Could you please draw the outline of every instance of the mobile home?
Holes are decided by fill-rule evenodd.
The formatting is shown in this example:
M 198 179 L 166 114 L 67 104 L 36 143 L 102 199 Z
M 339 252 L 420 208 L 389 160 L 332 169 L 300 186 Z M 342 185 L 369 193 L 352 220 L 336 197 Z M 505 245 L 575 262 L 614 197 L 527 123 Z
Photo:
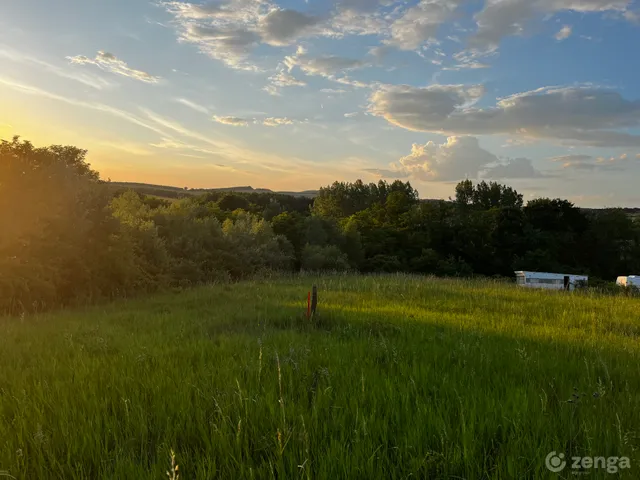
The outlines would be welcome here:
M 589 276 L 580 275 L 538 272 L 522 271 L 515 271 L 517 285 L 524 287 L 559 290 L 573 290 L 581 283 L 587 284 Z
M 628 276 L 619 276 L 617 279 L 616 284 L 620 286 L 627 287 L 631 287 L 631 286 L 640 288 L 640 276 L 634 275 L 630 275 Z

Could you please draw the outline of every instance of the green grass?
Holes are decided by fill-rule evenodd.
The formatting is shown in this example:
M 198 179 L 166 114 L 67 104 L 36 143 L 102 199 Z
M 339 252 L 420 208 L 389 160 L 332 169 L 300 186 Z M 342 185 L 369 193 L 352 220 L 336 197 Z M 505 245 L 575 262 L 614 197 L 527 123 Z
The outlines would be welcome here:
M 553 450 L 572 456 L 628 456 L 632 467 L 613 475 L 592 469 L 588 478 L 640 478 L 640 300 L 527 290 L 499 283 L 427 279 L 407 276 L 353 277 L 294 278 L 216 286 L 87 309 L 0 320 L 0 470 L 22 479 L 59 478 L 167 479 L 173 449 L 181 479 L 259 479 L 542 478 L 575 478 L 568 467 L 560 476 L 545 469 L 544 458 Z M 314 281 L 320 288 L 318 325 L 312 326 L 303 318 L 307 292 Z

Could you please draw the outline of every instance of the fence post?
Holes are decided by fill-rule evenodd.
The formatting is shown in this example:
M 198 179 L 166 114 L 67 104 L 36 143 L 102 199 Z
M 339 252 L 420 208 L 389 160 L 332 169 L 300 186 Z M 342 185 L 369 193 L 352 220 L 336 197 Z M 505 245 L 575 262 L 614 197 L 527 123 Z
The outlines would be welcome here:
M 311 306 L 311 316 L 313 316 L 316 314 L 318 299 L 318 295 L 317 286 L 313 285 L 312 289 Z

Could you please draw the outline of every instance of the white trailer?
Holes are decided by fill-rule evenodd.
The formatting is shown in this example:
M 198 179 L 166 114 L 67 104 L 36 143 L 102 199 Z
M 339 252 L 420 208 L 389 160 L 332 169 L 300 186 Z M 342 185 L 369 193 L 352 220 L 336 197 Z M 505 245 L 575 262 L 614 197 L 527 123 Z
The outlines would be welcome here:
M 634 275 L 630 275 L 628 276 L 620 276 L 617 278 L 616 285 L 624 287 L 635 287 L 640 288 L 640 276 Z
M 577 285 L 588 283 L 588 276 L 582 275 L 538 272 L 524 271 L 515 271 L 517 285 L 530 288 L 561 290 L 574 290 Z

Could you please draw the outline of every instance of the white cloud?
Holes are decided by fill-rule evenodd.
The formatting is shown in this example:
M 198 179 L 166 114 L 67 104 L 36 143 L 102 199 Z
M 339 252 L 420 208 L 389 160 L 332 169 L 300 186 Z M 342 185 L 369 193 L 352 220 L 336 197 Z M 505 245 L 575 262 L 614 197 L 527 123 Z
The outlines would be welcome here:
M 381 178 L 396 179 L 403 179 L 409 177 L 408 173 L 404 171 L 399 171 L 388 169 L 369 168 L 363 170 L 363 171 L 371 174 Z
M 196 4 L 179 1 L 169 1 L 162 3 L 170 13 L 174 14 L 176 18 L 188 20 L 205 20 L 212 21 L 219 20 L 238 23 L 253 23 L 258 18 L 265 13 L 269 5 L 266 1 L 258 0 L 221 0 L 205 4 Z
M 330 76 L 329 79 L 336 82 L 344 85 L 348 85 L 357 88 L 371 88 L 373 84 L 371 84 L 353 79 L 347 76 L 338 78 L 336 77 Z
M 497 47 L 490 47 L 482 49 L 473 48 L 454 53 L 453 58 L 459 63 L 452 68 L 453 70 L 468 69 L 488 68 L 489 64 L 483 63 L 482 59 L 490 58 L 498 54 L 498 50 Z M 437 49 L 435 54 L 442 54 Z
M 440 121 L 447 118 L 466 104 L 476 101 L 484 95 L 484 87 L 480 85 L 471 86 L 457 85 L 433 85 L 421 88 L 405 85 L 385 85 L 374 92 L 371 97 L 370 113 L 383 117 L 390 123 L 410 130 L 421 131 L 445 131 L 435 125 Z
M 591 155 L 577 154 L 573 154 L 571 155 L 565 155 L 548 158 L 554 162 L 561 163 L 563 169 L 571 170 L 594 171 L 619 170 L 626 166 L 625 164 L 628 157 L 627 154 L 623 154 L 618 157 L 599 157 L 595 158 Z
M 249 118 L 230 116 L 217 116 L 217 115 L 212 118 L 215 122 L 226 125 L 244 127 L 248 126 L 251 124 L 260 124 L 269 127 L 276 127 L 292 125 L 296 122 L 286 117 L 268 117 L 263 119 Z
M 233 68 L 252 70 L 260 70 L 248 57 L 258 45 L 286 46 L 304 38 L 319 36 L 334 38 L 342 38 L 349 35 L 367 35 L 377 37 L 377 43 L 370 50 L 370 59 L 379 61 L 393 46 L 402 50 L 414 50 L 423 56 L 426 49 L 439 44 L 438 38 L 441 27 L 455 21 L 467 12 L 461 11 L 466 0 L 346 0 L 336 0 L 332 2 L 335 7 L 326 14 L 318 15 L 282 7 L 274 0 L 220 0 L 207 4 L 160 0 L 168 12 L 172 14 L 181 40 L 197 45 L 201 51 Z M 569 11 L 584 13 L 602 12 L 613 13 L 630 21 L 638 19 L 636 13 L 628 10 L 631 0 L 485 0 L 482 10 L 474 15 L 477 27 L 470 40 L 471 51 L 477 54 L 495 53 L 502 37 L 524 34 L 530 22 L 558 12 Z M 486 64 L 476 58 L 458 62 L 447 69 L 485 68 Z M 571 26 L 566 26 L 557 35 L 561 40 L 571 35 Z M 450 34 L 445 37 L 453 42 L 461 42 L 459 37 Z M 277 86 L 267 86 L 267 92 L 278 94 Z
M 91 59 L 83 55 L 66 58 L 72 63 L 81 65 L 88 64 L 97 66 L 105 71 L 131 78 L 148 83 L 158 83 L 160 78 L 143 71 L 131 68 L 122 60 L 118 59 L 115 55 L 103 51 L 99 51 L 95 58 Z
M 487 0 L 483 9 L 474 16 L 477 23 L 477 30 L 472 39 L 472 43 L 482 48 L 497 47 L 503 37 L 525 34 L 529 24 L 536 18 L 562 11 L 572 11 L 584 13 L 605 12 L 624 12 L 632 0 Z
M 375 10 L 382 5 L 389 5 L 395 3 L 396 0 L 339 0 L 337 3 L 339 9 L 343 11 L 364 12 L 370 12 Z
M 296 170 L 296 166 L 303 165 L 307 170 L 312 164 L 300 158 L 284 158 L 280 155 L 273 154 L 263 151 L 252 150 L 239 145 L 210 138 L 195 131 L 190 130 L 174 120 L 163 117 L 149 110 L 141 108 L 147 119 L 143 119 L 129 112 L 117 109 L 105 104 L 86 102 L 66 97 L 0 76 L 0 85 L 19 93 L 45 98 L 107 114 L 149 130 L 158 134 L 163 141 L 149 145 L 157 148 L 174 149 L 189 149 L 228 159 L 233 162 L 253 165 L 261 169 L 280 172 L 291 173 Z M 202 146 L 186 144 L 166 133 L 167 129 L 181 136 L 192 139 L 205 145 L 211 146 L 214 150 L 208 150 Z
M 535 139 L 527 138 L 523 138 L 519 137 L 520 138 L 510 138 L 506 139 L 506 143 L 501 146 L 504 148 L 524 146 L 534 145 L 538 141 Z
M 187 24 L 182 33 L 181 40 L 197 44 L 202 52 L 213 58 L 221 61 L 233 68 L 249 70 L 256 70 L 255 66 L 250 64 L 245 61 L 252 49 L 258 45 L 259 41 L 259 37 L 255 33 L 241 27 L 229 26 L 205 26 L 194 24 Z
M 421 0 L 418 4 L 404 11 L 403 15 L 391 24 L 391 37 L 388 43 L 401 49 L 406 50 L 415 50 L 422 46 L 426 41 L 436 39 L 437 34 L 441 25 L 452 18 L 462 0 Z
M 348 118 L 352 118 L 357 116 L 358 114 L 359 116 L 359 112 L 353 112 L 349 113 L 345 113 L 344 116 L 344 117 Z
M 324 33 L 326 35 L 340 37 L 347 35 L 364 35 L 389 36 L 390 29 L 390 25 L 393 20 L 390 16 L 375 10 L 380 6 L 380 2 L 372 1 L 363 2 L 368 4 L 363 8 L 339 8 L 330 21 L 330 25 Z
M 308 55 L 304 49 L 299 48 L 295 55 L 285 57 L 284 63 L 290 72 L 297 66 L 301 70 L 308 75 L 317 75 L 327 77 L 331 77 L 339 73 L 360 68 L 368 65 L 364 61 L 331 55 L 316 57 Z
M 191 109 L 201 113 L 208 114 L 209 112 L 207 108 L 203 106 L 184 98 L 177 98 L 173 100 Z
M 285 57 L 284 64 L 290 73 L 297 67 L 306 75 L 311 76 L 321 76 L 332 81 L 357 88 L 369 88 L 370 84 L 353 79 L 345 75 L 345 72 L 351 71 L 372 66 L 366 61 L 332 55 L 326 55 L 315 57 L 308 54 L 304 48 L 298 46 L 297 54 Z
M 384 58 L 389 54 L 392 49 L 391 47 L 384 45 L 378 45 L 380 46 L 373 47 L 369 50 L 368 54 L 374 57 L 379 60 L 383 59 Z
M 594 158 L 590 155 L 578 154 L 569 154 L 571 155 L 566 155 L 551 157 L 549 159 L 550 161 L 562 163 L 575 162 L 583 162 L 592 160 Z
M 477 178 L 479 172 L 487 165 L 498 162 L 497 157 L 479 146 L 478 140 L 474 137 L 468 137 L 450 136 L 444 144 L 437 144 L 431 141 L 424 145 L 413 144 L 411 153 L 399 160 L 402 169 L 417 179 L 425 181 L 454 181 L 466 178 Z
M 98 90 L 110 88 L 115 86 L 115 84 L 97 75 L 83 73 L 75 71 L 72 67 L 67 66 L 70 70 L 66 69 L 4 46 L 0 45 L 0 58 L 24 65 L 31 65 L 63 78 L 69 79 Z
M 267 91 L 270 95 L 280 95 L 280 89 L 287 87 L 302 87 L 307 85 L 306 82 L 297 79 L 289 73 L 282 70 L 279 70 L 278 72 L 269 78 L 270 84 L 266 86 L 263 90 Z
M 232 68 L 258 71 L 258 67 L 249 61 L 249 56 L 255 47 L 263 43 L 275 46 L 288 45 L 300 38 L 324 33 L 323 18 L 311 16 L 294 10 L 280 8 L 268 0 L 222 0 L 215 3 L 201 5 L 176 1 L 170 1 L 162 3 L 167 11 L 174 16 L 180 40 L 197 45 L 202 52 L 213 58 L 221 61 Z
M 561 41 L 566 39 L 570 37 L 572 33 L 572 27 L 568 25 L 565 25 L 556 33 L 555 38 L 556 40 Z
M 291 86 L 307 86 L 306 82 L 297 79 L 291 75 L 282 71 L 269 78 L 274 84 L 274 85 L 282 87 Z
M 308 36 L 317 31 L 315 27 L 320 23 L 321 19 L 317 17 L 310 16 L 293 10 L 283 9 L 275 9 L 261 19 L 259 25 L 261 35 L 264 41 L 269 44 L 278 46 L 289 45 L 297 39 L 303 36 Z
M 475 179 L 479 177 L 495 179 L 536 178 L 543 176 L 533 167 L 532 160 L 524 158 L 507 159 L 503 161 L 499 160 L 497 156 L 479 146 L 478 138 L 469 136 L 449 136 L 444 144 L 440 144 L 430 141 L 423 145 L 414 143 L 410 154 L 400 159 L 398 164 L 391 164 L 391 170 L 377 169 L 370 169 L 369 172 L 382 176 L 400 178 L 404 176 L 412 177 L 422 181 L 458 181 L 466 178 Z
M 623 17 L 630 22 L 635 24 L 639 24 L 640 22 L 640 14 L 636 11 L 625 11 Z
M 251 0 L 224 0 L 219 2 L 201 5 L 176 1 L 163 2 L 167 11 L 174 16 L 181 41 L 195 44 L 204 53 L 212 58 L 219 60 L 233 68 L 249 70 L 257 70 L 256 66 L 246 61 L 252 50 L 260 43 L 260 36 L 257 31 L 257 24 L 260 18 L 266 14 L 269 6 L 266 2 Z
M 484 63 L 478 62 L 470 62 L 464 63 L 454 65 L 450 67 L 444 67 L 443 70 L 448 71 L 457 71 L 465 69 L 479 69 L 490 68 L 490 65 Z M 435 63 L 438 61 L 432 61 L 432 63 L 436 64 L 440 64 L 443 62 Z
M 379 88 L 371 95 L 369 111 L 375 115 L 383 117 L 390 123 L 409 130 L 431 132 L 453 135 L 509 134 L 529 138 L 543 138 L 595 146 L 640 146 L 640 136 L 616 130 L 640 126 L 640 101 L 626 100 L 616 92 L 595 87 L 547 87 L 510 96 L 499 100 L 494 107 L 476 108 L 471 105 L 485 94 L 483 86 L 437 85 L 422 88 L 403 85 L 395 86 L 386 85 Z
M 330 94 L 338 94 L 336 95 L 347 93 L 347 90 L 342 89 L 338 89 L 326 88 L 325 89 L 321 89 L 320 92 Z
M 292 125 L 294 122 L 286 117 L 282 118 L 272 117 L 270 117 L 263 120 L 262 124 L 265 126 L 273 127 L 277 127 L 287 125 Z
M 241 117 L 225 116 L 219 116 L 215 115 L 217 116 L 213 116 L 213 120 L 218 123 L 226 125 L 235 126 L 241 126 L 245 127 L 252 123 L 254 119 L 250 120 Z
M 514 158 L 494 166 L 489 167 L 483 172 L 482 176 L 486 178 L 497 179 L 510 179 L 533 178 L 542 177 L 542 174 L 535 169 L 531 160 L 527 158 Z
M 190 130 L 174 120 L 159 115 L 147 109 L 141 109 L 147 116 L 151 120 L 162 127 L 170 130 L 184 137 L 192 139 L 205 145 L 212 146 L 215 150 L 213 153 L 217 156 L 226 158 L 235 163 L 240 163 L 249 164 L 256 168 L 291 173 L 295 166 L 303 164 L 306 161 L 295 157 L 291 158 L 284 158 L 280 155 L 267 153 L 263 150 L 258 151 L 246 148 L 239 144 L 231 143 L 211 138 L 196 131 Z M 231 121 L 237 117 L 216 117 Z M 247 123 L 255 123 L 255 120 L 246 120 Z M 169 135 L 164 137 L 172 140 Z M 236 119 L 240 121 L 245 119 Z

